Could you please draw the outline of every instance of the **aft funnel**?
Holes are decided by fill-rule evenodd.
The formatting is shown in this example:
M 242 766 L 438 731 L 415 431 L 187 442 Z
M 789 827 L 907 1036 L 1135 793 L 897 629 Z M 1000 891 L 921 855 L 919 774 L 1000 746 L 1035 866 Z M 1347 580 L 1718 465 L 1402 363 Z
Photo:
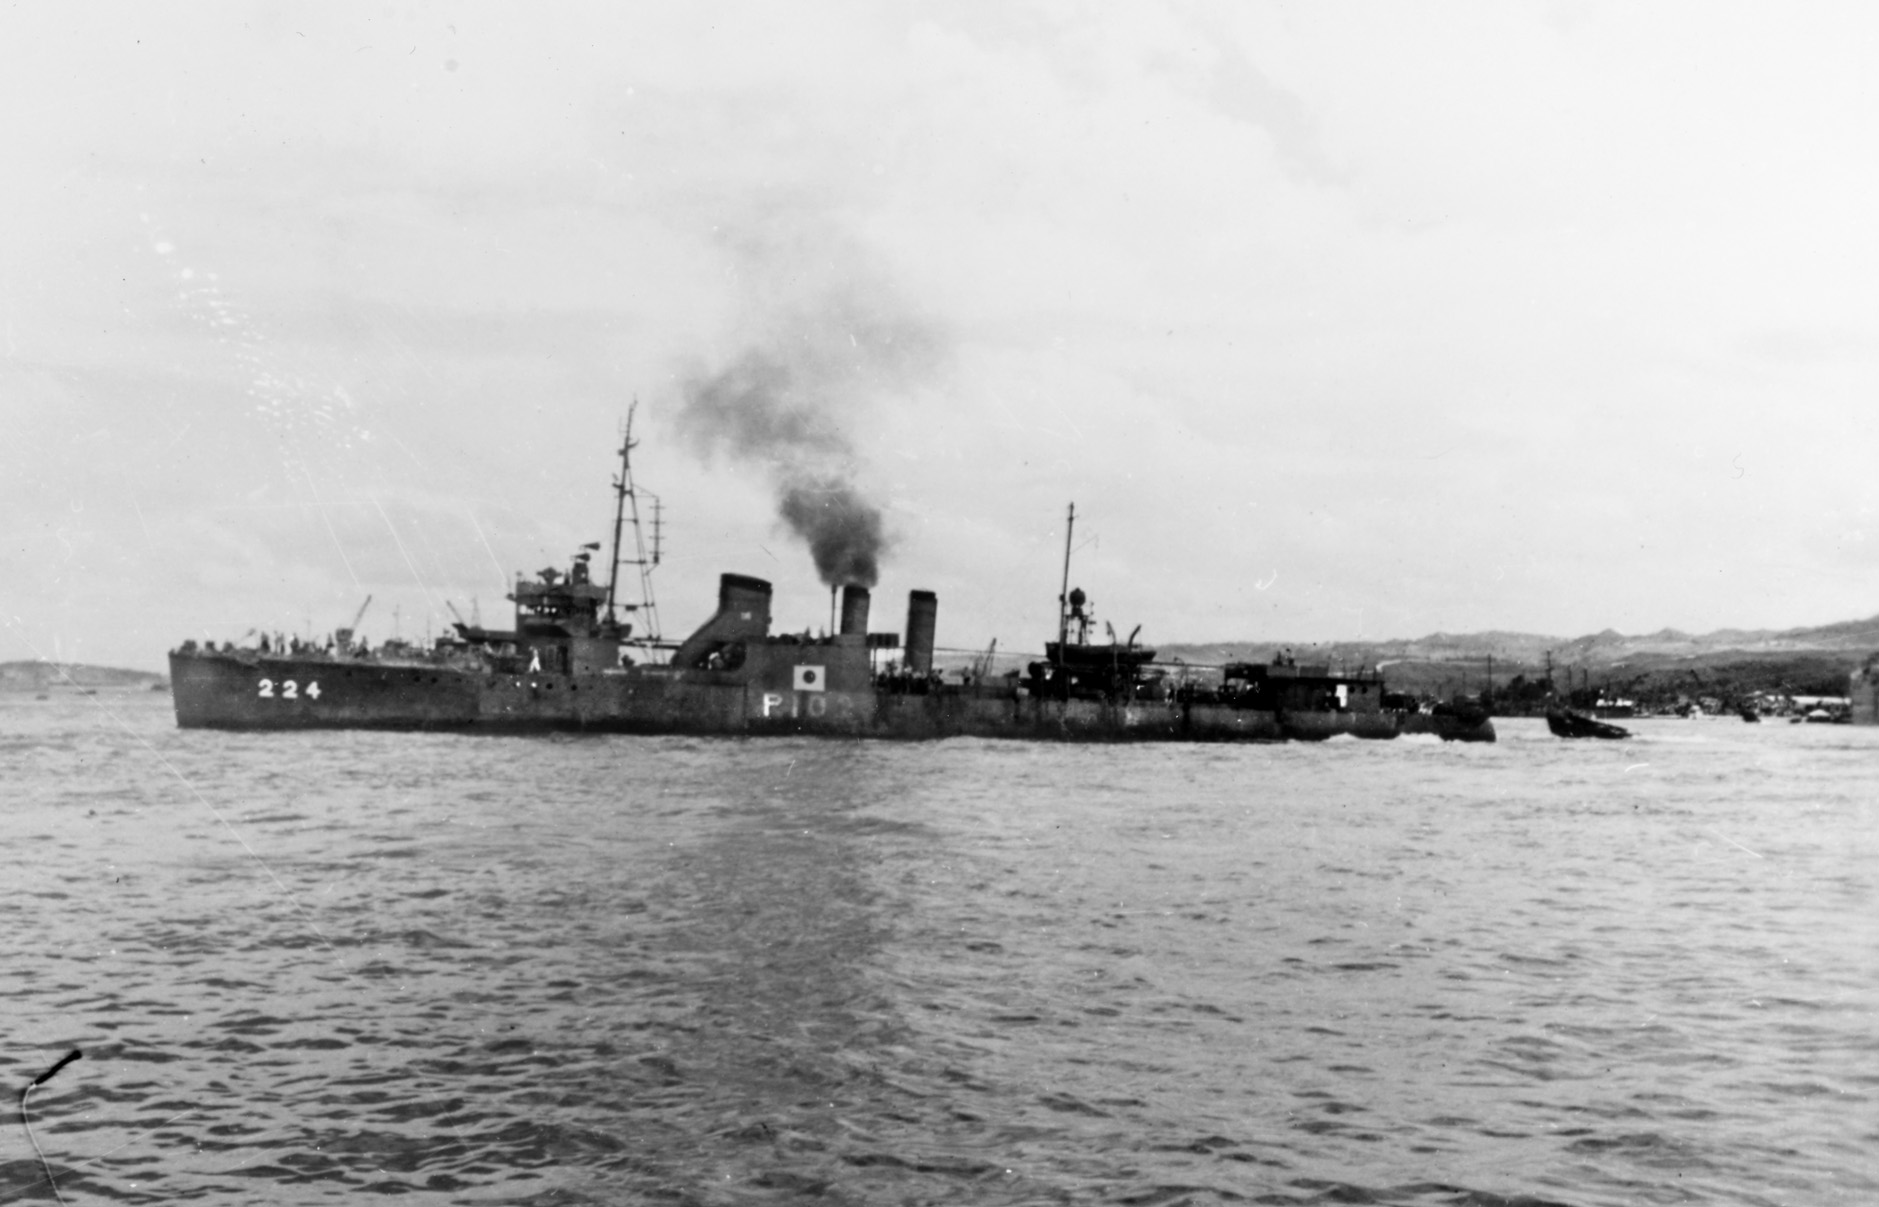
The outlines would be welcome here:
M 917 674 L 926 674 L 932 667 L 938 598 L 934 592 L 925 590 L 912 590 L 909 595 L 904 654 L 907 669 Z
M 870 594 L 867 588 L 855 585 L 847 585 L 842 592 L 841 615 L 839 633 L 845 635 L 866 636 L 870 605 Z

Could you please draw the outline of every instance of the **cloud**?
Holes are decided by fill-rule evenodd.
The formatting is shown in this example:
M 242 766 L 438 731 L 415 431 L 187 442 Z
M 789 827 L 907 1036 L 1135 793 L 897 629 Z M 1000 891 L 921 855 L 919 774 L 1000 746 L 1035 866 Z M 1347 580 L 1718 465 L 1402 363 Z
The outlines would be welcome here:
M 1085 586 L 1167 638 L 1229 636 L 1244 622 L 1229 602 L 1253 596 L 1288 636 L 1345 624 L 1344 600 L 1384 599 L 1408 629 L 1601 627 L 1643 610 L 1647 627 L 1783 624 L 1865 610 L 1879 576 L 1819 533 L 1852 530 L 1879 500 L 1861 461 L 1878 367 L 1867 283 L 1879 272 L 1873 223 L 1874 17 L 1848 8 L 1791 14 L 1778 23 L 1745 8 L 1502 5 L 1400 11 L 1248 4 L 1140 8 L 844 5 L 723 12 L 598 6 L 511 17 L 501 9 L 10 13 L 0 46 L 6 227 L 0 235 L 8 483 L 0 485 L 22 531 L 62 533 L 88 569 L 195 617 L 234 599 L 201 583 L 238 583 L 242 606 L 357 592 L 316 517 L 330 514 L 361 577 L 456 590 L 452 577 L 538 564 L 589 538 L 604 505 L 611 435 L 632 396 L 645 397 L 646 470 L 658 480 L 677 556 L 666 562 L 674 590 L 707 598 L 719 562 L 768 566 L 771 517 L 801 487 L 801 498 L 872 506 L 886 576 L 940 586 L 961 636 L 1034 628 L 1054 594 L 1055 532 L 1069 497 L 1105 535 Z M 1821 549 L 1804 592 L 1767 588 L 1766 566 L 1785 548 Z M 137 555 L 138 507 L 166 557 L 202 560 L 200 583 Z M 684 401 L 701 467 L 665 459 Z M 9 570 L 70 557 L 59 539 L 34 537 Z M 1496 577 L 1482 568 L 1535 550 L 1552 570 Z M 76 596 L 22 605 L 57 630 Z M 512 516 L 488 547 L 458 518 Z M 164 543 L 165 526 L 211 523 L 194 543 Z M 335 509 L 382 504 L 391 527 Z M 1748 474 L 1728 478 L 1729 457 L 1748 449 Z M 866 572 L 824 557 L 823 577 Z

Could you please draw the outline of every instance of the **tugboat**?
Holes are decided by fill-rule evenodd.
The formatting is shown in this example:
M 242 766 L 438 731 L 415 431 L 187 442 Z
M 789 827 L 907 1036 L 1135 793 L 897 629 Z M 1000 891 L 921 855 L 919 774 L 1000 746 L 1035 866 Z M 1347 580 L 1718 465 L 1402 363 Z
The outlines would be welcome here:
M 681 642 L 662 639 L 650 576 L 659 559 L 657 520 L 650 550 L 642 535 L 629 415 L 617 479 L 611 570 L 603 587 L 591 571 L 598 543 L 582 547 L 565 569 L 549 568 L 513 585 L 514 628 L 497 631 L 457 619 L 454 636 L 423 647 L 390 640 L 374 651 L 343 629 L 327 645 L 261 640 L 256 648 L 186 642 L 169 655 L 178 726 L 242 730 L 336 728 L 510 732 L 565 731 L 715 735 L 810 735 L 909 740 L 964 736 L 1070 741 L 1267 741 L 1432 734 L 1448 740 L 1494 741 L 1493 723 L 1477 708 L 1423 709 L 1387 692 L 1374 670 L 1346 676 L 1281 658 L 1270 664 L 1236 663 L 1221 669 L 1218 689 L 1172 679 L 1190 669 L 1158 665 L 1155 650 L 1136 645 L 1140 625 L 1124 640 L 1090 641 L 1093 612 L 1083 591 L 1069 588 L 1070 508 L 1057 636 L 1025 673 L 990 677 L 989 656 L 953 683 L 933 666 L 938 602 L 932 591 L 910 591 L 904 634 L 869 632 L 870 590 L 857 582 L 840 587 L 840 626 L 826 635 L 771 632 L 771 583 L 739 573 L 721 574 L 716 612 Z M 621 601 L 620 566 L 640 568 L 640 600 Z M 635 556 L 622 561 L 622 535 L 630 522 Z M 876 654 L 899 649 L 898 663 L 877 670 Z

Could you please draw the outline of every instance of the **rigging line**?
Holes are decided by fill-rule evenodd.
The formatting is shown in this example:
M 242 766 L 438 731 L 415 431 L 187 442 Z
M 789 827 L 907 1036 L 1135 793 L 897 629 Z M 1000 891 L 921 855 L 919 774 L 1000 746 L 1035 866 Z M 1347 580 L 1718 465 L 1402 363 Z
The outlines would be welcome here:
M 420 590 L 425 593 L 432 608 L 436 606 L 435 592 L 429 587 L 417 570 L 394 526 L 378 500 L 374 498 L 374 505 L 384 521 L 403 559 Z
M 466 510 L 466 514 L 475 530 L 485 549 L 488 553 L 497 572 L 497 581 L 507 587 L 509 583 L 509 576 L 507 571 L 495 554 L 493 548 L 473 511 Z
M 446 579 L 450 578 L 450 572 L 444 560 L 439 554 L 436 544 L 431 540 L 427 527 L 422 524 L 414 524 L 414 530 L 418 541 L 423 544 L 429 561 L 434 566 L 440 568 L 442 577 Z M 432 604 L 433 612 L 437 601 L 433 599 Z M 448 607 L 448 599 L 443 600 Z
M 1763 855 L 1729 837 L 1713 827 L 1707 827 L 1708 831 L 1729 844 L 1742 850 L 1758 859 L 1766 859 Z
M 310 473 L 304 470 L 310 492 L 313 496 L 316 508 L 355 587 L 356 592 L 364 589 L 331 522 L 328 507 L 319 497 L 318 489 Z

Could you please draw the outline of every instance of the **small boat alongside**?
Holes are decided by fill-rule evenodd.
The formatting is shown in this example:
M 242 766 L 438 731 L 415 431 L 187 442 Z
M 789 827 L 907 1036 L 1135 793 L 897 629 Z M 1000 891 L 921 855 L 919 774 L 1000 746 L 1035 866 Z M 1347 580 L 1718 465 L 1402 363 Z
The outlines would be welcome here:
M 1593 738 L 1598 739 L 1624 739 L 1632 736 L 1629 730 L 1596 719 L 1564 707 L 1552 706 L 1547 709 L 1546 717 L 1549 730 L 1556 736 L 1569 739 Z

